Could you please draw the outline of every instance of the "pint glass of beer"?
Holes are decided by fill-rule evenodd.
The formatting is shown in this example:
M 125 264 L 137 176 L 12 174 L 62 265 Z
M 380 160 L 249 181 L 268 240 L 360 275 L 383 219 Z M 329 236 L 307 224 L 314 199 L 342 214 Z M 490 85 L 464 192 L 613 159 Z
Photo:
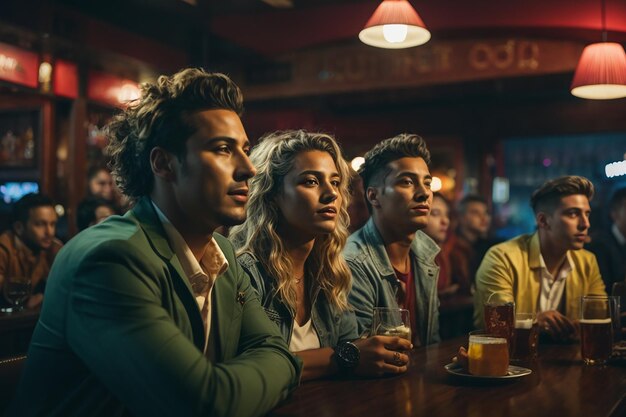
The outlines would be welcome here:
M 581 297 L 580 329 L 581 333 L 581 355 L 583 360 L 586 365 L 602 365 L 606 363 L 610 357 L 612 352 L 612 322 L 610 302 L 608 297 L 590 295 Z
M 411 328 L 410 324 L 409 311 L 405 309 L 376 307 L 375 306 L 373 314 L 372 328 L 371 335 L 395 336 L 403 338 L 411 341 Z
M 514 346 L 515 314 L 515 303 L 512 301 L 505 301 L 500 298 L 498 293 L 493 293 L 484 305 L 484 312 L 485 328 L 489 333 L 506 338 L 511 353 L 513 352 Z
M 503 376 L 507 375 L 509 363 L 509 353 L 507 339 L 481 330 L 469 332 L 469 348 L 468 353 L 469 369 L 469 373 L 473 375 L 484 376 Z
M 521 361 L 528 361 L 537 358 L 538 334 L 539 336 L 537 320 L 535 313 L 515 313 L 515 338 L 513 350 L 511 357 L 512 360 Z

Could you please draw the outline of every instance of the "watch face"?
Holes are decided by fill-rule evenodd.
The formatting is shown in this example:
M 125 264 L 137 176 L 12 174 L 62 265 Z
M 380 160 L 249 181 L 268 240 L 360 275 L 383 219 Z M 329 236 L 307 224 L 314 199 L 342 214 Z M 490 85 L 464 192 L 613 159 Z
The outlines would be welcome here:
M 341 364 L 345 367 L 354 367 L 358 364 L 360 357 L 360 353 L 358 347 L 352 343 L 348 342 L 343 344 L 338 347 L 337 354 L 340 360 Z

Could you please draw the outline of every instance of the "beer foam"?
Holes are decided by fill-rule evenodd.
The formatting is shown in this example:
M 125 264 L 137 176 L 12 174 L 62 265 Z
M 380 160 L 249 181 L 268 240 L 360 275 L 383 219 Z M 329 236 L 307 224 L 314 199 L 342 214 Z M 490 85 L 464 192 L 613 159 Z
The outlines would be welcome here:
M 607 318 L 605 319 L 580 319 L 580 323 L 583 324 L 606 324 L 611 323 L 611 318 Z
M 492 337 L 488 336 L 476 336 L 472 335 L 471 337 L 470 335 L 470 341 L 471 343 L 482 344 L 500 344 L 505 343 L 507 342 L 505 338 Z
M 532 327 L 533 322 L 532 318 L 528 318 L 530 319 L 526 319 L 516 320 L 515 324 L 515 328 L 518 329 L 531 329 Z

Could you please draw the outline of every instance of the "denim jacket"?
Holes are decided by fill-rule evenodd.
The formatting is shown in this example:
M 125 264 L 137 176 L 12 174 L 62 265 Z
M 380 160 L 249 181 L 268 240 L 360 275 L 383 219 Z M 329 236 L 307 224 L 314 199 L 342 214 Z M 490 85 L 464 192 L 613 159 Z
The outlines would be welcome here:
M 364 226 L 350 236 L 343 253 L 353 275 L 353 284 L 349 299 L 356 312 L 359 333 L 370 329 L 374 307 L 398 307 L 396 295 L 400 285 L 387 254 L 382 238 L 375 225 L 372 217 Z M 416 313 L 419 319 L 418 324 L 419 334 L 422 345 L 426 345 L 439 342 L 439 302 L 437 294 L 437 283 L 439 268 L 435 262 L 435 257 L 439 251 L 439 247 L 424 232 L 418 231 L 411 245 L 410 253 L 416 293 Z
M 312 298 L 311 320 L 320 342 L 320 347 L 334 347 L 342 342 L 358 339 L 356 318 L 353 310 L 341 311 L 329 303 L 323 291 L 318 286 L 314 291 Z M 260 262 L 250 253 L 243 253 L 237 258 L 240 264 L 250 277 L 252 285 L 258 293 L 263 307 L 270 320 L 277 324 L 285 341 L 289 344 L 292 336 L 295 313 L 288 305 L 284 304 L 276 292 L 275 279 L 267 273 Z

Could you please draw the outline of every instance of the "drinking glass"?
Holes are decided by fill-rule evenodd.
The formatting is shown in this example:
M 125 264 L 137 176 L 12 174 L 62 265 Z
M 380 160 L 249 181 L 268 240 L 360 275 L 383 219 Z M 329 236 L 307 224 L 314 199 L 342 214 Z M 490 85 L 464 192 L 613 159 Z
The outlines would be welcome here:
M 515 337 L 511 360 L 520 361 L 528 361 L 537 358 L 538 334 L 539 336 L 536 313 L 515 313 L 515 327 L 514 331 Z
M 515 339 L 515 303 L 512 301 L 505 300 L 502 294 L 497 292 L 491 294 L 484 305 L 484 313 L 485 327 L 486 331 L 497 336 L 506 338 L 511 353 L 513 352 Z
M 410 324 L 409 311 L 405 309 L 378 307 L 374 308 L 371 334 L 374 335 L 395 336 L 403 338 L 411 341 L 411 328 Z
M 620 324 L 618 325 L 619 332 L 614 335 L 614 343 L 621 341 L 622 337 L 624 337 L 622 329 L 626 328 L 626 282 L 613 282 L 612 291 L 612 296 L 617 297 L 617 301 L 619 304 L 619 320 L 616 321 Z
M 469 347 L 468 351 L 469 373 L 473 375 L 484 376 L 504 376 L 508 374 L 509 358 L 509 351 L 507 339 L 483 330 L 477 330 L 469 333 Z
M 3 293 L 4 297 L 12 307 L 4 308 L 1 310 L 4 312 L 16 312 L 22 310 L 24 304 L 30 295 L 31 291 L 31 280 L 24 277 L 6 277 L 3 286 Z
M 621 340 L 621 336 L 620 303 L 620 296 L 608 296 L 609 306 L 611 318 L 612 326 L 613 341 L 613 345 L 617 344 Z
M 589 295 L 581 297 L 580 321 L 581 341 L 581 354 L 583 361 L 586 365 L 605 365 L 611 355 L 612 351 L 613 328 L 612 321 L 612 309 L 610 299 L 606 296 Z

